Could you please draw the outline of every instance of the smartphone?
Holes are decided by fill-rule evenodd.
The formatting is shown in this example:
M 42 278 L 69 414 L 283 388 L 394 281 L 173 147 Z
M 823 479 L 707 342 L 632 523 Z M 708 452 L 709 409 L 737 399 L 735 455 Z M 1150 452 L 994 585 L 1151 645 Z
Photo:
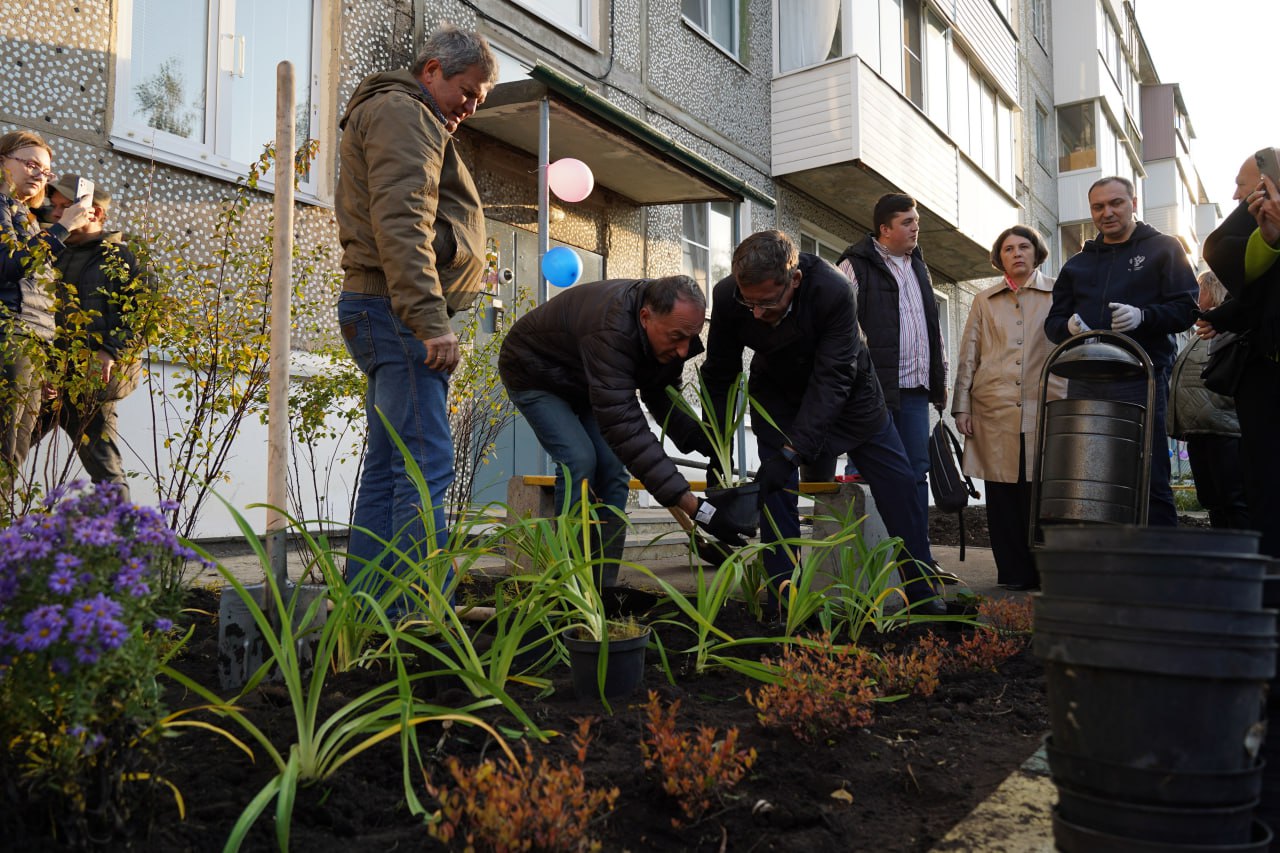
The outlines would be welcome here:
M 1261 174 L 1268 176 L 1276 186 L 1280 189 L 1280 148 L 1271 147 L 1259 150 L 1255 155 L 1255 159 Z
M 91 199 L 94 191 L 94 185 L 93 181 L 83 177 L 77 179 L 75 190 L 75 202 L 88 197 Z

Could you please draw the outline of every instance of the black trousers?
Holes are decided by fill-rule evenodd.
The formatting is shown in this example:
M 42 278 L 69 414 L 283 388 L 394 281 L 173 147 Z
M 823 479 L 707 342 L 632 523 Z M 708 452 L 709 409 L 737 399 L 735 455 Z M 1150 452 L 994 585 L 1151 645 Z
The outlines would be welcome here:
M 1240 462 L 1240 441 L 1239 437 L 1211 434 L 1194 434 L 1186 438 L 1188 456 L 1195 483 L 1198 501 L 1208 512 L 1212 527 L 1226 529 L 1252 529 L 1250 512 L 1246 499 L 1243 474 Z
M 1280 559 L 1280 443 L 1277 439 L 1277 426 L 1280 422 L 1280 364 L 1261 356 L 1249 361 L 1242 376 L 1235 400 L 1241 428 L 1241 462 L 1244 472 L 1245 491 L 1252 521 L 1251 528 L 1262 531 L 1261 552 Z
M 1026 434 L 1020 435 L 1018 481 L 1013 483 L 985 481 L 988 530 L 993 554 L 997 567 L 997 582 L 1001 584 L 1027 585 L 1039 585 L 1039 579 L 1028 543 L 1029 527 L 1031 516 L 1031 485 L 1026 475 L 1025 454 Z

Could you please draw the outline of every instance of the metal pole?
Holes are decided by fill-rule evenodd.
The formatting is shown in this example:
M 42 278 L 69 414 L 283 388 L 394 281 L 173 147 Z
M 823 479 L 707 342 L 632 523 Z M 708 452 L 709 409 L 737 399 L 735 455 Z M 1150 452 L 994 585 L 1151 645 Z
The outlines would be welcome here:
M 540 102 L 539 125 L 538 209 L 538 305 L 544 304 L 548 298 L 548 283 L 542 273 L 542 260 L 549 250 L 549 181 L 550 113 L 549 98 L 544 96 Z
M 289 375 L 294 193 L 295 103 L 294 69 L 291 62 L 283 61 L 277 65 L 277 98 L 275 152 L 275 178 L 269 374 L 268 427 L 268 470 L 266 528 L 266 542 L 271 572 L 283 594 L 288 582 L 286 543 L 287 476 Z
M 539 156 L 538 179 L 538 262 L 537 277 L 538 285 L 537 305 L 544 305 L 548 299 L 548 283 L 542 272 L 542 260 L 549 250 L 549 185 L 550 107 L 549 98 L 544 95 L 539 104 Z M 543 450 L 540 455 L 541 460 L 540 467 L 543 474 L 553 473 L 549 455 Z

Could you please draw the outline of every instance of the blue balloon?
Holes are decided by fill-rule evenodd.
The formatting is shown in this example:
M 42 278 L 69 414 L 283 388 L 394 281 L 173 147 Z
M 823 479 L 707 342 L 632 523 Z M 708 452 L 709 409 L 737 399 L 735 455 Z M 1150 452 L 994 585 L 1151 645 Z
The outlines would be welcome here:
M 581 258 L 571 249 L 567 247 L 556 247 L 549 250 L 542 258 L 541 267 L 544 278 L 551 284 L 557 287 L 567 287 L 575 283 L 581 276 L 583 269 Z

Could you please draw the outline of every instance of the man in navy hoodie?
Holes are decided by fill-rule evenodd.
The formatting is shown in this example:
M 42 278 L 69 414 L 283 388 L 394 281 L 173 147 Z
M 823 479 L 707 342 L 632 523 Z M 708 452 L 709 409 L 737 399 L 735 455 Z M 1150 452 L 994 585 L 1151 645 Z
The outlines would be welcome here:
M 1197 305 L 1197 282 L 1182 245 L 1176 240 L 1135 219 L 1136 195 L 1132 181 L 1115 175 L 1095 182 L 1089 189 L 1090 214 L 1100 236 L 1086 242 L 1082 250 L 1064 264 L 1054 286 L 1052 306 L 1044 324 L 1045 333 L 1056 344 L 1087 330 L 1108 330 L 1124 333 L 1144 348 L 1153 363 L 1155 375 L 1155 405 L 1148 524 L 1176 527 L 1177 515 L 1169 483 L 1170 469 L 1164 425 L 1170 372 L 1176 349 L 1173 335 L 1191 326 Z M 1146 403 L 1146 380 L 1141 379 L 1116 382 L 1070 381 L 1067 397 Z

